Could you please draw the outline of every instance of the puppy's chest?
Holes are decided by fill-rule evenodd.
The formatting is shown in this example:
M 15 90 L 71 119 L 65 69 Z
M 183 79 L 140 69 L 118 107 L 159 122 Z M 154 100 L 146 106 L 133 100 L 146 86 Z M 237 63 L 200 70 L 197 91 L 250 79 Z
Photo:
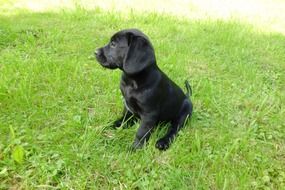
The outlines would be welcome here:
M 138 115 L 143 111 L 142 108 L 140 100 L 139 102 L 139 97 L 137 88 L 136 86 L 131 84 L 132 85 L 125 85 L 121 86 L 121 90 L 124 100 L 125 107 L 131 112 Z

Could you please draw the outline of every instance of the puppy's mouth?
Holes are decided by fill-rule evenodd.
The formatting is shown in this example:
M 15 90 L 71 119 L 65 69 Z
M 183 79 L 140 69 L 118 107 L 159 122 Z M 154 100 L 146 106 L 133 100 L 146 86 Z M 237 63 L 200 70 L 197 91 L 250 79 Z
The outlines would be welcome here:
M 105 65 L 105 64 L 107 61 L 106 57 L 101 55 L 97 55 L 95 54 L 96 59 L 101 65 Z
M 108 62 L 105 56 L 103 55 L 96 55 L 96 59 L 100 64 L 101 65 L 105 68 L 112 69 L 116 69 L 117 67 L 117 65 L 113 63 Z
M 112 69 L 116 69 L 117 68 L 116 64 L 108 63 L 109 62 L 105 62 L 103 63 L 99 63 L 105 68 Z

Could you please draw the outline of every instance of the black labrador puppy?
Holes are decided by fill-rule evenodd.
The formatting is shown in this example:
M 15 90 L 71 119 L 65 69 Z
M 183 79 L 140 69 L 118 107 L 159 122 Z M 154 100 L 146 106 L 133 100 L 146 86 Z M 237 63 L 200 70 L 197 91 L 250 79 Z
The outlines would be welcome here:
M 110 41 L 106 46 L 99 48 L 95 51 L 96 59 L 104 68 L 115 69 L 119 68 L 123 71 L 120 84 L 120 88 L 124 98 L 124 107 L 123 116 L 112 124 L 115 127 L 119 127 L 124 124 L 134 123 L 135 118 L 141 119 L 141 123 L 134 140 L 133 147 L 134 149 L 139 148 L 148 140 L 154 127 L 160 122 L 170 122 L 170 126 L 167 133 L 164 137 L 157 141 L 156 147 L 161 150 L 166 150 L 178 132 L 185 123 L 188 117 L 190 117 L 192 113 L 192 104 L 189 98 L 189 94 L 191 93 L 191 88 L 188 82 L 185 81 L 187 91 L 187 95 L 170 79 L 158 68 L 153 47 L 147 36 L 137 29 L 126 29 L 118 32 L 112 36 Z

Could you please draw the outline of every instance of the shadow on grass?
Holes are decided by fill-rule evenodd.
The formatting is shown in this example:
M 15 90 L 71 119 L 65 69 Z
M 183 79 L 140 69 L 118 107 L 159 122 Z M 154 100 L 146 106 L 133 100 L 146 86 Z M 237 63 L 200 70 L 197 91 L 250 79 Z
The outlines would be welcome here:
M 104 12 L 100 10 L 88 11 L 80 9 L 74 12 L 66 11 L 55 13 L 21 13 L 8 17 L 0 16 L 0 117 L 1 139 L 6 139 L 4 146 L 5 153 L 2 157 L 2 164 L 14 164 L 9 161 L 10 148 L 21 142 L 27 153 L 27 161 L 20 169 L 26 184 L 40 184 L 50 179 L 52 186 L 59 186 L 63 174 L 53 175 L 45 156 L 56 152 L 64 157 L 64 161 L 72 174 L 77 173 L 77 168 L 72 166 L 74 160 L 80 167 L 97 169 L 104 175 L 108 175 L 108 165 L 84 165 L 84 161 L 92 161 L 104 154 L 107 160 L 113 160 L 112 154 L 123 160 L 122 149 L 126 151 L 134 136 L 135 128 L 122 131 L 102 130 L 104 125 L 119 115 L 122 104 L 118 87 L 120 72 L 103 70 L 95 61 L 88 58 L 95 48 L 104 45 L 113 33 L 123 28 L 139 28 L 149 36 L 154 46 L 158 63 L 162 70 L 182 87 L 185 79 L 190 80 L 193 88 L 194 115 L 189 125 L 183 131 L 181 140 L 177 139 L 174 146 L 179 150 L 179 145 L 190 144 L 181 152 L 192 151 L 197 142 L 192 142 L 194 131 L 205 131 L 201 140 L 211 142 L 218 149 L 228 146 L 236 138 L 245 135 L 252 126 L 251 135 L 259 137 L 262 132 L 270 135 L 274 143 L 279 144 L 284 136 L 284 130 L 282 122 L 285 110 L 279 105 L 284 104 L 284 87 L 285 37 L 277 33 L 265 33 L 247 24 L 238 21 L 204 20 L 190 20 L 155 14 L 137 15 L 133 13 L 123 14 Z M 249 162 L 247 171 L 241 169 L 234 175 L 247 175 L 243 187 L 249 187 L 252 179 L 261 174 L 263 166 L 253 168 Z M 35 169 L 35 183 L 25 175 L 25 167 L 29 167 L 37 159 L 44 165 L 42 173 Z M 262 156 L 269 160 L 278 155 L 267 145 L 258 144 L 253 151 L 261 153 L 265 150 L 269 153 Z M 207 181 L 206 177 L 202 187 L 222 187 L 217 178 Z M 15 128 L 16 138 L 21 139 L 15 143 L 8 135 L 9 125 Z M 14 183 L 15 170 L 11 168 L 11 174 L 3 180 L 8 184 Z M 108 177 L 93 183 L 105 187 L 109 185 Z M 152 138 L 149 146 L 153 147 L 160 134 L 156 133 Z M 188 183 L 194 188 L 199 186 L 192 177 Z M 279 187 L 278 182 L 272 179 L 269 187 Z M 146 154 L 159 154 L 152 148 L 148 148 Z M 253 147 L 245 144 L 244 155 L 249 156 L 245 152 Z M 231 180 L 232 187 L 242 182 Z M 128 173 L 123 173 L 133 184 L 132 178 Z M 169 154 L 179 154 L 174 148 Z M 80 177 L 77 185 L 85 182 Z M 277 158 L 276 165 L 280 164 L 281 160 Z M 61 165 L 52 169 L 61 170 Z M 234 167 L 240 167 L 239 163 L 234 163 Z M 218 168 L 212 168 L 213 172 L 218 172 Z M 129 166 L 136 163 L 128 162 Z M 185 138 L 186 134 L 192 138 Z M 222 132 L 224 137 L 219 137 Z M 208 177 L 208 173 L 203 174 Z

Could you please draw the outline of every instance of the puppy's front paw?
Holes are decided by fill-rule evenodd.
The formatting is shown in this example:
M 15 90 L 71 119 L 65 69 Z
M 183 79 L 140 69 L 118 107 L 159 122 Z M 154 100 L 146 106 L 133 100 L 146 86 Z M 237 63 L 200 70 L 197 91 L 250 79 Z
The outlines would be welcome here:
M 111 125 L 111 127 L 115 129 L 120 127 L 122 124 L 122 120 L 119 119 L 119 120 L 114 121 Z
M 156 142 L 156 148 L 160 150 L 167 150 L 168 149 L 170 145 L 170 141 L 167 139 L 163 139 L 163 138 L 159 140 Z
M 134 151 L 138 149 L 141 149 L 143 147 L 143 143 L 138 142 L 134 142 L 131 147 L 132 150 Z

